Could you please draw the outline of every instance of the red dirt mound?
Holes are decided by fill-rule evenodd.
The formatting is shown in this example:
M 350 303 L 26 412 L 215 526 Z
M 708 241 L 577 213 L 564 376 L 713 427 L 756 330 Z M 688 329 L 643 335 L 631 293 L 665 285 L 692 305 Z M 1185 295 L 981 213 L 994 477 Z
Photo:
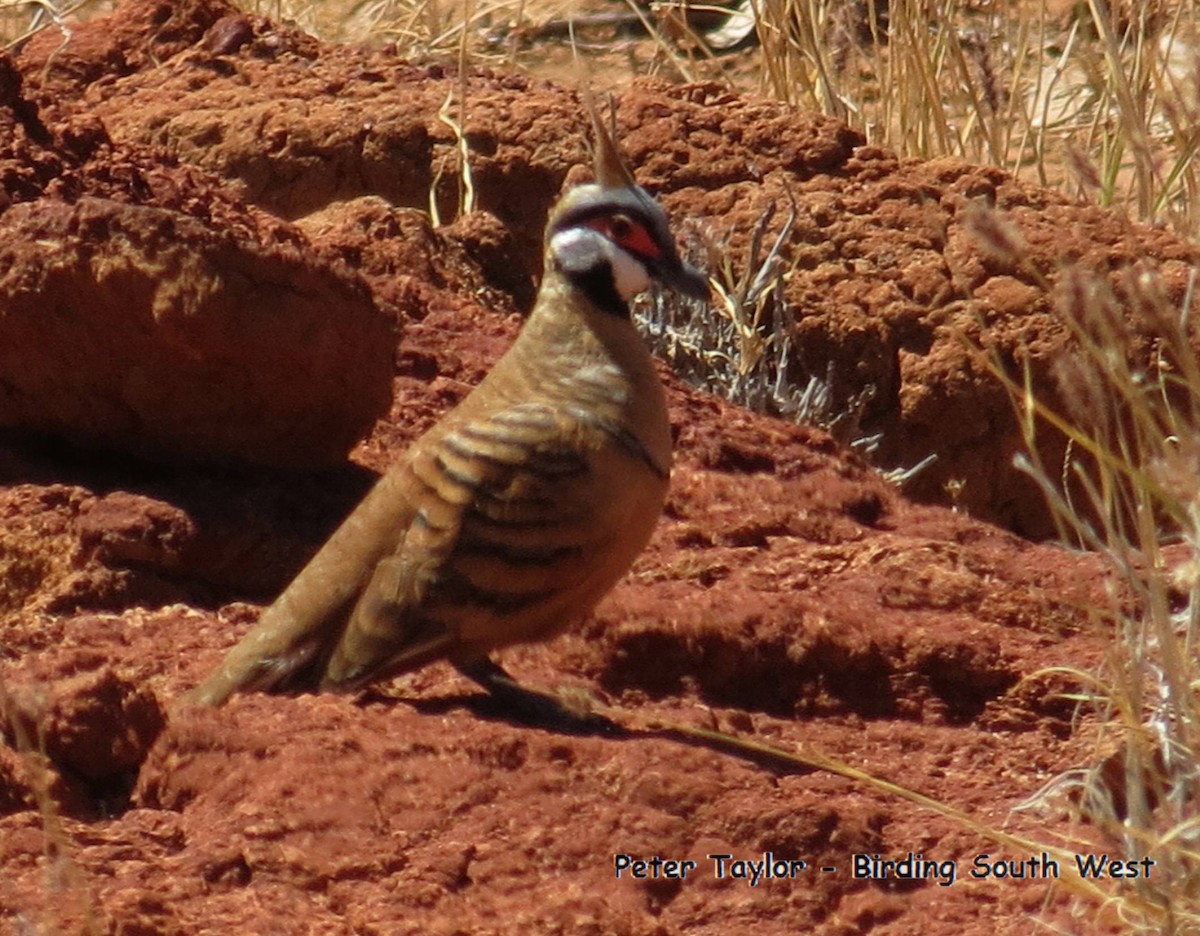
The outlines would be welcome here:
M 1162 277 L 1166 301 L 1177 308 L 1188 294 L 1189 270 L 1200 254 L 1176 237 L 1012 179 L 1002 171 L 951 160 L 901 162 L 835 121 L 734 94 L 714 84 L 676 86 L 643 80 L 619 102 L 618 125 L 639 180 L 661 198 L 674 217 L 698 220 L 739 266 L 745 263 L 749 235 L 771 204 L 777 210 L 768 234 L 780 228 L 795 205 L 794 230 L 783 252 L 790 269 L 785 293 L 797 319 L 791 339 L 791 379 L 801 387 L 810 376 L 831 380 L 835 408 L 867 399 L 859 424 L 863 435 L 882 434 L 876 458 L 883 467 L 907 468 L 937 456 L 905 489 L 912 498 L 954 504 L 1030 537 L 1053 535 L 1040 493 L 1011 463 L 1022 444 L 1007 395 L 974 348 L 982 345 L 1018 377 L 1028 366 L 1030 383 L 1048 404 L 1063 408 L 1069 395 L 1052 370 L 1072 343 L 1050 295 L 1063 267 L 1074 263 L 1104 276 L 1119 294 L 1128 294 L 1133 264 L 1146 263 Z M 248 201 L 293 220 L 361 198 L 383 197 L 389 205 L 427 209 L 432 201 L 443 218 L 455 217 L 469 204 L 501 221 L 456 239 L 490 282 L 526 307 L 540 262 L 541 231 L 549 206 L 572 168 L 585 163 L 583 110 L 574 94 L 516 75 L 477 71 L 464 78 L 445 65 L 412 66 L 392 50 L 331 46 L 218 3 L 124 5 L 109 27 L 83 27 L 63 51 L 57 33 L 39 34 L 20 55 L 31 101 L 59 119 L 78 114 L 101 120 L 116 142 L 161 147 L 175 158 L 239 183 Z M 1019 263 L 982 245 L 970 218 L 982 207 L 999 211 L 1025 245 Z M 357 240 L 385 281 L 402 265 L 379 261 L 378 225 Z M 1046 464 L 1060 464 L 1065 440 L 1047 429 L 1041 444 Z M 97 76 L 94 61 L 100 54 L 123 64 Z M 344 235 L 337 241 L 343 256 L 353 248 Z M 389 238 L 398 259 L 410 254 Z
M 291 468 L 336 465 L 389 405 L 394 322 L 386 305 L 345 265 L 318 257 L 299 230 L 243 203 L 220 181 L 141 147 L 112 141 L 98 121 L 83 113 L 49 125 L 24 93 L 18 74 L 0 62 L 0 302 L 0 426 L 29 429 L 176 461 L 243 461 Z
M 217 2 L 130 2 L 109 19 L 36 38 L 0 70 L 0 183 L 0 412 L 40 413 L 6 421 L 57 435 L 0 437 L 0 664 L 0 933 L 52 930 L 116 933 L 693 933 L 758 932 L 982 934 L 1027 932 L 1031 912 L 1067 924 L 1066 896 L 1049 881 L 972 878 L 975 857 L 1024 861 L 954 822 L 834 774 L 782 770 L 646 728 L 625 737 L 572 737 L 499 719 L 452 670 L 438 665 L 357 697 L 237 697 L 225 709 L 169 713 L 276 592 L 402 448 L 464 394 L 508 344 L 533 293 L 545 211 L 584 155 L 579 104 L 572 93 L 516 76 L 411 66 L 389 52 L 330 46 Z M 669 503 L 651 546 L 590 622 L 547 645 L 511 649 L 503 660 L 524 682 L 596 690 L 628 717 L 730 731 L 791 749 L 815 748 L 963 809 L 980 822 L 1046 839 L 1040 819 L 1011 810 L 1057 774 L 1092 758 L 1092 742 L 1047 666 L 1093 667 L 1102 652 L 1093 610 L 1112 601 L 1099 561 L 1014 535 L 943 507 L 912 504 L 827 434 L 739 409 L 684 386 L 665 369 L 678 454 Z M 617 117 L 636 171 L 677 217 L 704 217 L 740 259 L 750 227 L 769 199 L 797 199 L 789 296 L 799 304 L 797 367 L 834 371 L 840 394 L 877 386 L 865 427 L 883 429 L 887 456 L 901 465 L 938 452 L 925 487 L 964 477 L 966 505 L 1037 532 L 1041 507 L 1012 481 L 1009 407 L 954 335 L 983 315 L 1008 354 L 1028 345 L 1048 363 L 1057 335 L 1042 288 L 988 259 L 970 240 L 962 217 L 974 199 L 992 200 L 1014 218 L 1048 276 L 1068 253 L 1107 269 L 1146 251 L 1172 276 L 1195 256 L 1178 242 L 961 163 L 900 164 L 839 125 L 708 87 L 644 83 L 621 100 Z M 955 881 L 855 875 L 856 862 L 912 854 L 955 868 Z M 415 209 L 457 216 L 466 191 L 455 130 L 437 113 L 465 87 L 461 119 L 477 213 L 439 227 Z M 382 406 L 391 390 L 391 410 L 344 466 L 318 475 L 279 474 L 243 463 L 329 464 Z M 688 877 L 636 876 L 632 859 L 695 861 Z M 766 852 L 785 863 L 770 879 L 747 877 Z

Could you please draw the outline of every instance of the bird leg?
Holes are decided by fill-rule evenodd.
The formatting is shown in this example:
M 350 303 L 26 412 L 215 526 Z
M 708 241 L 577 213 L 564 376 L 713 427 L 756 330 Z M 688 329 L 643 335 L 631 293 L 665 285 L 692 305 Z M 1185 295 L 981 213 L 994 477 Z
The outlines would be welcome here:
M 523 686 L 497 663 L 486 656 L 467 664 L 455 664 L 458 671 L 486 690 L 504 713 L 525 724 L 550 730 L 574 734 L 614 734 L 625 733 L 622 727 L 604 716 L 566 703 L 558 696 Z

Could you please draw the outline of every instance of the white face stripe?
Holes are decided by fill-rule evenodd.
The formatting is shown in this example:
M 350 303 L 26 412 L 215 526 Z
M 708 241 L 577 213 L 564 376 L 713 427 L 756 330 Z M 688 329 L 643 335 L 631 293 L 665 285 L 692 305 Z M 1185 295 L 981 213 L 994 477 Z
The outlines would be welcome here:
M 612 266 L 615 286 L 623 301 L 628 302 L 635 296 L 650 288 L 651 279 L 645 266 L 631 254 L 613 244 Z
M 572 227 L 559 232 L 551 238 L 551 250 L 565 269 L 582 270 L 594 265 L 598 256 L 606 259 L 612 269 L 615 289 L 623 301 L 627 302 L 651 286 L 651 278 L 645 266 L 631 254 L 616 245 L 601 233 L 587 227 Z

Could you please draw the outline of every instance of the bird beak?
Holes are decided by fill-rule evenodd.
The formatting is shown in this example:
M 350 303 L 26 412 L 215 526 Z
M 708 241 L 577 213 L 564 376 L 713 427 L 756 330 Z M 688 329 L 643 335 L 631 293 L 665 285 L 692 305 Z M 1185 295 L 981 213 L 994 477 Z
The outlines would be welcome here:
M 659 277 L 664 285 L 685 296 L 702 301 L 710 299 L 710 290 L 707 277 L 704 272 L 679 259 L 676 263 L 667 265 L 659 272 Z

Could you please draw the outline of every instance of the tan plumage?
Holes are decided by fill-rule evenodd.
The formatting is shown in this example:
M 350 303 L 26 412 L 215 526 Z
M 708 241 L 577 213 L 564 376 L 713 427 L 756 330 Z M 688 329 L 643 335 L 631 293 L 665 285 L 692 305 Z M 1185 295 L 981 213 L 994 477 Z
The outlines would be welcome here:
M 587 613 L 621 577 L 648 540 L 664 503 L 672 454 L 665 399 L 650 356 L 628 317 L 627 300 L 655 279 L 694 296 L 708 294 L 703 276 L 679 260 L 661 209 L 626 173 L 611 142 L 598 127 L 598 185 L 578 186 L 559 202 L 549 220 L 544 279 L 534 308 L 516 342 L 472 393 L 420 439 L 384 477 L 252 629 L 192 695 L 200 703 L 219 704 L 235 691 L 259 688 L 351 688 L 444 658 L 463 668 L 484 661 L 491 650 L 513 643 L 547 639 Z

